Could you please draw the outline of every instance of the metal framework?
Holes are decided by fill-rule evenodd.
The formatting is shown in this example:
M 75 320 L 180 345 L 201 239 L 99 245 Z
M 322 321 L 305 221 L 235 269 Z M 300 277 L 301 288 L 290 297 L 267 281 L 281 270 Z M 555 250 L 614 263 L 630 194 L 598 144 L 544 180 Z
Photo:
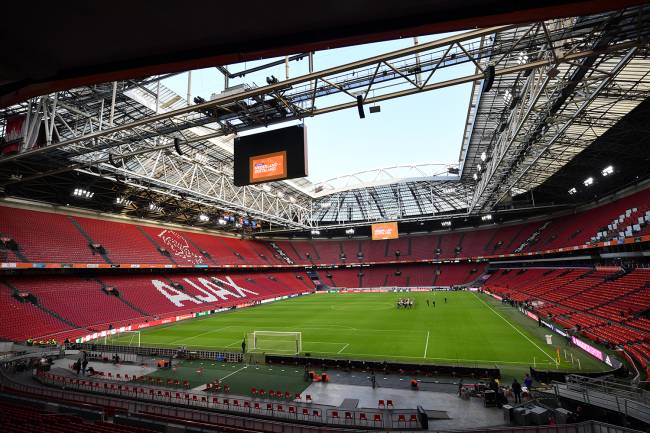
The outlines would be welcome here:
M 193 103 L 169 90 L 161 83 L 167 76 L 102 84 L 46 95 L 0 111 L 0 131 L 10 114 L 27 114 L 25 146 L 20 153 L 0 158 L 0 175 L 5 188 L 76 171 L 121 184 L 133 195 L 152 194 L 182 198 L 193 211 L 208 208 L 245 215 L 282 227 L 301 229 L 330 224 L 345 224 L 386 219 L 432 218 L 444 215 L 487 212 L 502 204 L 507 196 L 531 190 L 550 176 L 649 95 L 648 5 L 593 16 L 475 30 L 362 60 L 257 87 L 253 86 L 223 92 L 212 100 Z M 232 184 L 232 139 L 239 132 L 355 107 L 360 95 L 364 105 L 464 83 L 474 83 L 458 168 L 459 176 L 449 175 L 446 166 L 412 167 L 417 173 L 393 175 L 395 168 L 353 175 L 314 185 L 304 179 L 239 188 Z M 493 68 L 495 76 L 491 91 L 482 92 L 483 79 Z M 174 140 L 180 142 L 182 156 L 174 150 Z M 440 79 L 443 70 L 455 78 Z M 473 73 L 468 74 L 465 65 L 472 65 Z

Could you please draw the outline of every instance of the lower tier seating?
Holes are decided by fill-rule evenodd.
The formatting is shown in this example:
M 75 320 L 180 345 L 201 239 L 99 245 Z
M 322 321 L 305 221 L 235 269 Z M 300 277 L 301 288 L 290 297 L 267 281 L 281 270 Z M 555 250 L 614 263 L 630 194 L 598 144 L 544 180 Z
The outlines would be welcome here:
M 577 328 L 586 336 L 604 344 L 627 345 L 650 340 L 650 321 L 639 315 L 650 308 L 650 270 L 638 268 L 627 272 L 612 270 L 597 271 L 582 269 L 507 269 L 495 271 L 484 285 L 486 289 L 519 302 L 528 302 L 540 314 L 567 328 Z

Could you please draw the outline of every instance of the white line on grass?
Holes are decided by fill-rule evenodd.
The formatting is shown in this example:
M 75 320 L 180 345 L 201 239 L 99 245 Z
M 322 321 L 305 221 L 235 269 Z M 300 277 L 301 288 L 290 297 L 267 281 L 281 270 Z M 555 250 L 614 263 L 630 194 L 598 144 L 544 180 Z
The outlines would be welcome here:
M 487 303 L 476 295 L 477 294 L 473 293 L 474 296 L 491 310 L 495 314 L 499 317 L 509 325 L 516 331 L 532 344 L 549 358 L 554 364 L 557 361 L 553 358 L 538 345 L 510 322 L 506 319 Z
M 240 344 L 242 343 L 238 340 L 233 343 L 231 343 L 225 346 L 227 348 Z
M 232 372 L 225 376 L 220 379 L 220 381 L 222 381 L 231 376 L 238 373 L 243 370 L 249 367 L 247 365 L 243 367 L 233 372 Z
M 173 344 L 175 343 L 188 341 L 204 335 L 216 332 L 226 329 L 230 328 L 232 326 L 228 326 L 220 328 L 219 328 L 215 330 L 211 330 L 188 337 L 184 337 L 180 339 L 175 340 L 168 343 L 166 344 Z
M 347 343 L 336 353 L 339 354 L 349 346 L 349 343 Z
M 456 358 L 427 357 L 426 360 L 452 361 L 458 363 L 466 363 L 464 364 L 473 363 L 498 364 L 530 365 L 530 361 L 511 361 L 489 360 L 480 360 Z M 389 354 L 381 354 L 375 353 L 371 354 L 365 353 L 353 353 L 347 352 L 343 355 L 350 356 L 358 356 L 384 358 L 399 358 L 416 360 L 417 359 L 422 359 L 421 357 Z M 311 354 L 336 354 L 336 352 L 312 351 Z
M 426 358 L 427 348 L 428 350 L 429 337 L 430 331 L 427 331 L 426 341 L 425 346 L 423 357 L 424 358 Z

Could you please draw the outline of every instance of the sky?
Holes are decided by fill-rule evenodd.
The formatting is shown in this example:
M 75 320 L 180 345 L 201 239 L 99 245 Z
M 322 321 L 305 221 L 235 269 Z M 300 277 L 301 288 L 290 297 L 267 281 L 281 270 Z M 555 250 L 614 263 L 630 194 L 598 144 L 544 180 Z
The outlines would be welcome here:
M 356 108 L 331 113 L 305 119 L 308 135 L 309 180 L 316 183 L 340 176 L 373 169 L 402 165 L 434 163 L 457 164 L 459 155 L 471 90 L 470 83 L 381 102 L 381 112 L 370 114 L 366 105 L 366 119 L 360 119 Z M 398 40 L 320 51 L 314 54 L 314 70 L 320 70 L 410 46 L 414 43 L 412 37 Z M 209 100 L 211 94 L 221 92 L 224 87 L 223 75 L 214 67 L 192 72 L 191 94 Z M 266 77 L 272 74 L 280 80 L 285 78 L 285 65 L 282 65 L 230 81 L 230 86 L 246 83 L 264 87 Z M 187 95 L 187 73 L 165 79 L 162 83 L 183 97 Z M 457 66 L 453 71 L 442 71 L 436 74 L 436 81 L 464 74 L 473 74 L 473 64 Z M 308 63 L 306 58 L 302 61 L 290 63 L 290 78 L 308 73 Z M 229 65 L 228 68 L 232 73 L 273 60 L 266 60 Z M 431 41 L 448 35 L 419 37 L 419 43 Z

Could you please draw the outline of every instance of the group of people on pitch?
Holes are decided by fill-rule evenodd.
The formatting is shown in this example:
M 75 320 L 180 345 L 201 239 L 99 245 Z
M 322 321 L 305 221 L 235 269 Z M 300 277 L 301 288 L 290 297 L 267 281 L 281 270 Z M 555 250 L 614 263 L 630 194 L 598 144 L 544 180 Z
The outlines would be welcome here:
M 399 298 L 396 305 L 398 309 L 402 308 L 406 309 L 407 308 L 411 308 L 413 307 L 415 303 L 415 299 L 405 298 Z

